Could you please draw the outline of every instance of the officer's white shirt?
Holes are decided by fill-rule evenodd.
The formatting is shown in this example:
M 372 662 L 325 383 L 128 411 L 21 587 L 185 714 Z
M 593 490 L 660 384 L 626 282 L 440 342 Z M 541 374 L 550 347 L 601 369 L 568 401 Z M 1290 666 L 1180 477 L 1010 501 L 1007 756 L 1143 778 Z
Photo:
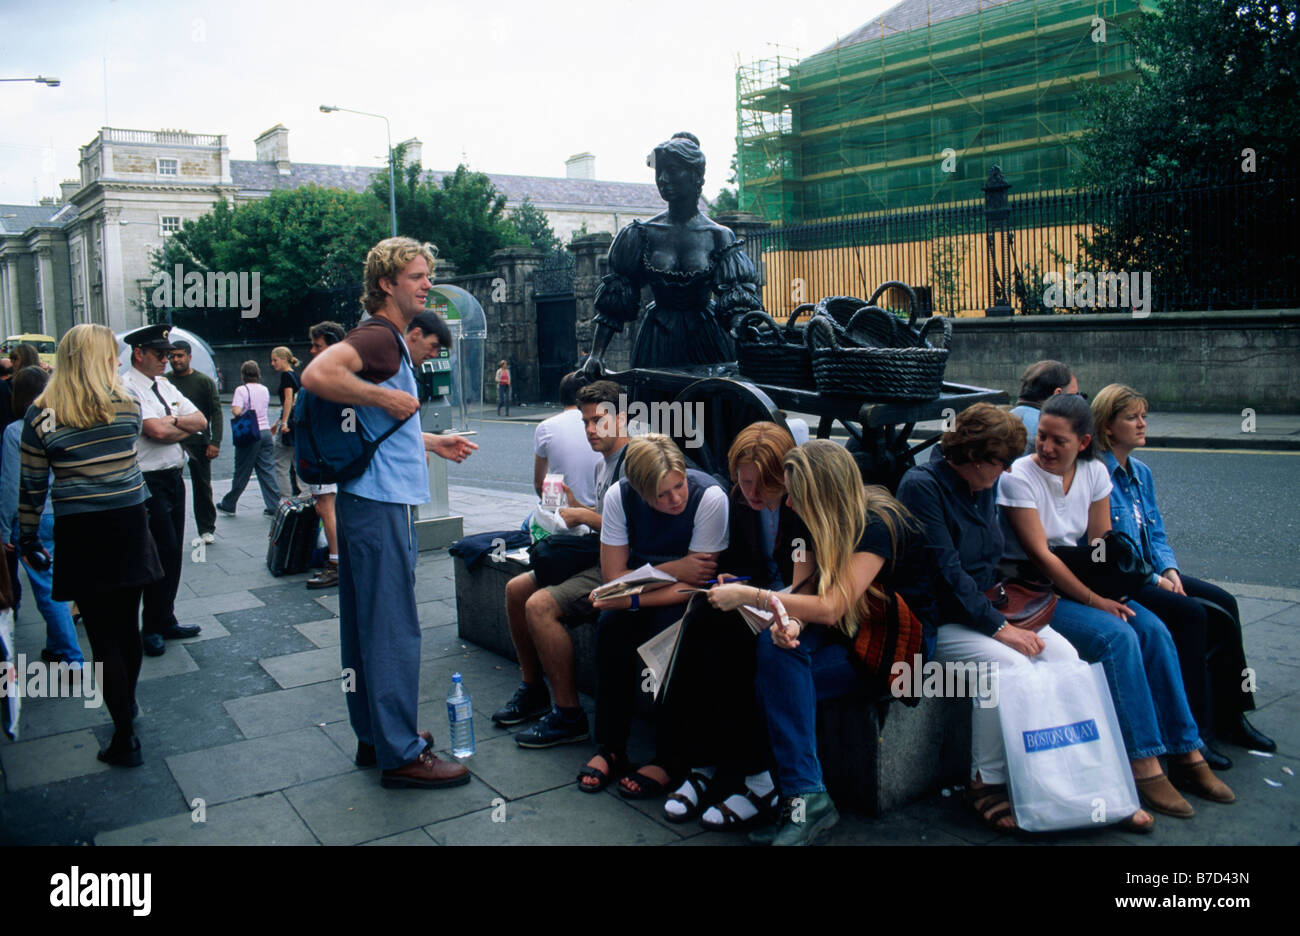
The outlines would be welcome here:
M 183 467 L 187 459 L 179 443 L 162 443 L 149 438 L 142 431 L 136 442 L 135 449 L 140 469 L 144 472 L 163 470 Z M 157 418 L 167 419 L 167 411 L 153 390 L 154 379 L 142 374 L 133 365 L 127 372 L 124 379 L 129 390 L 140 404 L 142 420 Z M 183 417 L 199 411 L 175 386 L 161 376 L 155 379 L 157 386 L 172 415 Z

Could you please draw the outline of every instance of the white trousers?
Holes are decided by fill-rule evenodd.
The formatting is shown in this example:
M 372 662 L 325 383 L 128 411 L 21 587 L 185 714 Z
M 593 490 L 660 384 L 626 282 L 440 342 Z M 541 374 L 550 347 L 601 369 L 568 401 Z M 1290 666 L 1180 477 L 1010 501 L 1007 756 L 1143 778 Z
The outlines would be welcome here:
M 964 625 L 952 623 L 938 627 L 934 658 L 939 662 L 997 662 L 999 674 L 1030 663 L 1031 658 L 995 639 Z M 988 784 L 1002 784 L 1007 782 L 1006 757 L 997 707 L 981 707 L 978 697 L 972 697 L 972 758 L 971 777 Z M 1036 658 L 1045 662 L 1071 661 L 1079 659 L 1077 651 L 1066 639 L 1048 625 L 1036 633 L 1045 646 Z

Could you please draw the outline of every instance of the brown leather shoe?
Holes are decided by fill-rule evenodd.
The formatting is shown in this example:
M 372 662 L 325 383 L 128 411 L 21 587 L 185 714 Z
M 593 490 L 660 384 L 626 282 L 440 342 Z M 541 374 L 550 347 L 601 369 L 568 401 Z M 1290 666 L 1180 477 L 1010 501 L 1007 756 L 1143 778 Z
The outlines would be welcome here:
M 422 788 L 437 788 L 461 785 L 470 782 L 470 774 L 466 767 L 458 763 L 444 761 L 438 758 L 429 744 L 417 759 L 400 768 L 383 771 L 381 775 L 381 785 L 387 788 L 417 787 Z
M 1215 775 L 1207 763 L 1203 760 L 1192 764 L 1170 762 L 1169 767 L 1169 776 L 1172 784 L 1181 790 L 1218 803 L 1227 804 L 1235 802 L 1236 797 L 1232 790 Z
M 306 589 L 320 589 L 337 586 L 339 580 L 337 563 L 327 561 L 326 564 L 317 575 L 306 581 Z
M 1154 777 L 1135 779 L 1140 801 L 1145 808 L 1161 813 L 1179 818 L 1192 818 L 1195 814 L 1195 809 L 1176 790 L 1166 775 L 1160 774 Z

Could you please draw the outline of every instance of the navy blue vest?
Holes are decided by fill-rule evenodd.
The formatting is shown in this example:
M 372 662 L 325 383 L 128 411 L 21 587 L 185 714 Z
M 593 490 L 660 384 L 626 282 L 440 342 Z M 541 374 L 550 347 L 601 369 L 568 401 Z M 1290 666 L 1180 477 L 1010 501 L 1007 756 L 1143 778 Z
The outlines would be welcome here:
M 656 565 L 679 559 L 689 554 L 695 516 L 704 493 L 709 487 L 722 487 L 717 481 L 706 473 L 693 469 L 687 469 L 688 499 L 687 506 L 681 514 L 673 516 L 655 510 L 636 493 L 626 479 L 619 481 L 621 499 L 627 527 L 629 550 L 629 569 L 635 569 L 646 563 Z

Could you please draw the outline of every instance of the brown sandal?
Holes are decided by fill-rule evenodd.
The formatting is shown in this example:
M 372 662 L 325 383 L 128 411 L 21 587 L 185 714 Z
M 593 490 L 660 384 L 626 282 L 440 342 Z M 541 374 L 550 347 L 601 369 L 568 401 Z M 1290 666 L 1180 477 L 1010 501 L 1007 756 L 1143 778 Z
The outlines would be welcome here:
M 1179 794 L 1164 773 L 1146 778 L 1135 778 L 1136 785 L 1140 801 L 1145 808 L 1161 813 L 1179 818 L 1192 818 L 1195 814 L 1195 809 Z
M 987 784 L 981 787 L 968 789 L 965 794 L 965 800 L 981 818 L 987 827 L 997 832 L 1010 832 L 1018 829 L 1018 825 L 1014 824 L 1008 828 L 998 824 L 1001 819 L 1009 817 L 1015 822 L 1012 806 L 1007 794 L 1006 784 Z
M 1206 762 L 1202 760 L 1194 764 L 1170 762 L 1168 772 L 1171 783 L 1179 789 L 1220 804 L 1229 804 L 1235 802 L 1236 797 L 1232 790 L 1214 774 Z

